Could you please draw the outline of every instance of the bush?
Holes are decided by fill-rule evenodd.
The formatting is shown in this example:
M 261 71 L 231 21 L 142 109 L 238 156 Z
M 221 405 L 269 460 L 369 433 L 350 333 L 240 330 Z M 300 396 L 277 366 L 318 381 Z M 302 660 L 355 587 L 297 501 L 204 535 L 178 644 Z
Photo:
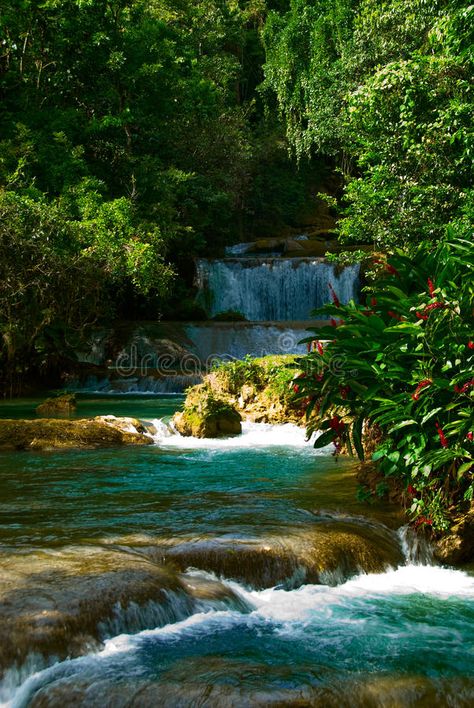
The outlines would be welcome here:
M 316 331 L 309 341 L 325 339 L 327 343 L 315 342 L 313 351 L 298 363 L 305 373 L 298 380 L 298 397 L 306 401 L 309 430 L 319 427 L 323 432 L 315 445 L 319 447 L 334 441 L 338 449 L 345 445 L 364 460 L 363 433 L 379 425 L 383 437 L 371 459 L 378 461 L 383 475 L 397 477 L 406 491 L 412 519 L 418 524 L 427 524 L 439 529 L 448 527 L 448 509 L 473 499 L 473 451 L 474 342 L 473 315 L 474 293 L 474 250 L 471 241 L 452 234 L 435 248 L 426 244 L 420 245 L 411 257 L 398 250 L 387 260 L 383 257 L 377 261 L 375 282 L 367 288 L 367 305 L 340 305 L 337 300 L 314 314 L 332 317 L 332 325 Z

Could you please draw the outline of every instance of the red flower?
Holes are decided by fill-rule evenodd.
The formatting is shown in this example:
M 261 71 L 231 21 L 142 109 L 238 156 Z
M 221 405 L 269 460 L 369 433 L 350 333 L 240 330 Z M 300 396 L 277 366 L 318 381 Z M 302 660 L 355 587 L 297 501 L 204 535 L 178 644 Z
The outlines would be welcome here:
M 474 433 L 471 431 L 467 433 L 466 438 L 468 440 L 472 442 L 473 442 L 474 438 Z
M 296 393 L 299 393 L 300 388 L 299 385 L 295 384 L 293 387 L 293 391 Z
M 416 401 L 419 399 L 419 396 L 422 389 L 426 387 L 431 385 L 432 381 L 433 380 L 427 379 L 420 381 L 415 391 L 412 395 L 412 399 Z
M 469 341 L 467 347 L 468 345 L 468 348 L 472 350 L 473 348 L 474 350 L 474 343 L 473 341 Z
M 340 302 L 338 297 L 331 283 L 329 283 L 328 286 L 331 293 L 331 295 L 333 302 L 336 306 L 336 307 L 340 307 Z
M 377 304 L 377 299 L 374 297 L 372 297 L 370 303 L 372 306 L 376 306 Z
M 335 432 L 339 437 L 345 428 L 345 424 L 344 422 L 340 420 L 339 416 L 335 415 L 330 421 L 330 428 L 335 431 Z
M 435 287 L 433 282 L 429 277 L 427 281 L 430 295 L 431 298 L 433 298 L 435 293 Z
M 441 447 L 445 448 L 449 447 L 449 444 L 443 431 L 438 422 L 437 421 L 435 425 L 439 436 Z
M 317 350 L 320 355 L 322 356 L 324 351 L 323 348 L 323 346 L 319 340 L 317 340 L 316 343 Z
M 421 516 L 416 520 L 415 525 L 415 527 L 419 527 L 421 525 L 425 524 L 431 526 L 432 526 L 433 522 L 431 518 L 429 517 Z
M 421 313 L 417 311 L 416 314 L 419 319 L 427 320 L 428 318 L 428 314 L 426 314 L 436 309 L 444 309 L 448 306 L 444 303 L 440 302 L 437 302 L 426 305 L 422 313 Z
M 390 309 L 387 313 L 389 316 L 399 321 L 400 321 L 404 318 Z
M 394 275 L 399 276 L 399 273 L 395 267 L 388 263 L 386 265 L 386 269 L 390 274 Z
M 342 387 L 344 386 L 339 386 L 339 389 L 341 396 L 343 399 L 347 399 L 347 397 L 350 392 L 350 387 L 348 386 Z
M 407 489 L 407 493 L 411 495 L 411 496 L 415 496 L 417 494 L 417 490 L 411 485 L 408 485 Z
M 460 386 L 456 384 L 454 387 L 454 391 L 459 394 L 462 394 L 467 392 L 468 391 L 470 387 L 474 386 L 474 379 L 472 379 L 461 386 Z

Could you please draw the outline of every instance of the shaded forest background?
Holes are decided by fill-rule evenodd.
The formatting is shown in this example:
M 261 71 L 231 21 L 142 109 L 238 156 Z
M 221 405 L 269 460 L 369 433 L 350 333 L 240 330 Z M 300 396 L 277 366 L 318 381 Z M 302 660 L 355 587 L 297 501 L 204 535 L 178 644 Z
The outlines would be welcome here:
M 163 0 L 0 0 L 0 377 L 2 385 L 29 375 L 46 376 L 72 354 L 88 327 L 111 317 L 190 319 L 198 316 L 192 289 L 195 256 L 220 256 L 226 244 L 301 229 L 312 222 L 325 192 L 343 243 L 370 244 L 381 250 L 439 240 L 449 232 L 472 238 L 473 84 L 473 9 L 467 3 L 427 0 Z

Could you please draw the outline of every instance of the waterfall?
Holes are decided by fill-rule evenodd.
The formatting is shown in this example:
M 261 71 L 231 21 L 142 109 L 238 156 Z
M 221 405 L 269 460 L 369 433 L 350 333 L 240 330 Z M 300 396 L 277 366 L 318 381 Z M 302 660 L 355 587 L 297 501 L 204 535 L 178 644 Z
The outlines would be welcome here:
M 230 311 L 241 313 L 249 321 L 310 321 L 312 311 L 331 301 L 331 286 L 343 304 L 357 298 L 360 266 L 357 264 L 346 267 L 338 274 L 336 266 L 320 258 L 248 258 L 244 257 L 219 260 L 198 260 L 197 265 L 197 283 L 199 290 L 198 298 L 211 316 Z

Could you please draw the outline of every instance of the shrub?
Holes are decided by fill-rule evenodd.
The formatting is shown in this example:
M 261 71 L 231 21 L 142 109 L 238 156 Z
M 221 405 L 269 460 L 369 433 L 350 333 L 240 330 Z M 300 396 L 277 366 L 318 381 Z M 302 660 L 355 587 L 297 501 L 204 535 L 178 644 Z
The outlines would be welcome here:
M 474 250 L 471 241 L 452 234 L 449 239 L 441 241 L 436 248 L 424 243 L 410 257 L 398 250 L 388 260 L 383 257 L 375 264 L 378 274 L 373 284 L 367 287 L 366 305 L 340 305 L 337 299 L 314 314 L 330 316 L 332 325 L 313 332 L 314 350 L 298 363 L 305 373 L 298 380 L 298 397 L 306 401 L 309 432 L 316 427 L 324 431 L 315 444 L 320 447 L 334 441 L 337 449 L 346 446 L 364 460 L 363 432 L 379 425 L 383 437 L 371 459 L 378 461 L 383 475 L 397 477 L 405 488 L 413 521 L 440 529 L 448 526 L 448 509 L 473 499 L 473 453 L 474 339 L 473 316 L 474 294 Z

